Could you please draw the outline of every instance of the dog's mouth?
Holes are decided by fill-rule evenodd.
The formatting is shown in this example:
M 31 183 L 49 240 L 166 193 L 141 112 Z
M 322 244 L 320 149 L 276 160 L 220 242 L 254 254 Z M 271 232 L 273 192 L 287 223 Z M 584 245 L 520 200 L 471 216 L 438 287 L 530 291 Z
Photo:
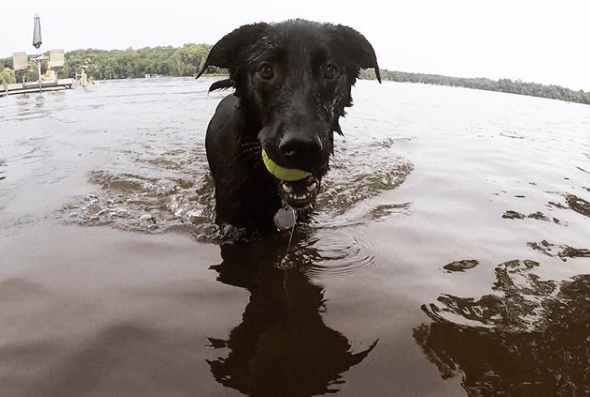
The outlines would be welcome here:
M 304 209 L 313 205 L 320 189 L 320 180 L 311 175 L 306 178 L 294 181 L 278 180 L 278 187 L 281 198 L 286 204 L 295 209 Z
M 279 165 L 272 160 L 264 149 L 262 149 L 262 157 L 264 165 L 267 169 L 277 180 L 279 193 L 284 203 L 294 209 L 304 209 L 313 205 L 320 188 L 320 178 L 314 176 L 311 172 L 292 168 L 286 168 Z

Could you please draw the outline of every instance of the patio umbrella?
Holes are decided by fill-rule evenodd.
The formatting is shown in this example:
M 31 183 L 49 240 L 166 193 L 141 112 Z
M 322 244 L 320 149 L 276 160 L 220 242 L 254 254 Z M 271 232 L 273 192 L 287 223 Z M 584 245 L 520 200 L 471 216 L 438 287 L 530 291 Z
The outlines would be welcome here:
M 40 17 L 36 14 L 34 18 L 34 25 L 33 42 L 33 46 L 37 49 L 39 49 L 42 43 L 41 26 L 40 21 Z

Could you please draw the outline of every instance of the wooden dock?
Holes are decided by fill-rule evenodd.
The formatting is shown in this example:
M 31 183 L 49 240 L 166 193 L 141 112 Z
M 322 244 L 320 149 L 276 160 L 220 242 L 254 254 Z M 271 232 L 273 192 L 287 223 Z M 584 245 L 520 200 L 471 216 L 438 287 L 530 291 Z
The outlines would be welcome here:
M 73 79 L 60 79 L 56 80 L 28 82 L 4 85 L 0 85 L 0 97 L 15 94 L 21 94 L 38 92 L 60 90 L 72 88 L 74 83 Z

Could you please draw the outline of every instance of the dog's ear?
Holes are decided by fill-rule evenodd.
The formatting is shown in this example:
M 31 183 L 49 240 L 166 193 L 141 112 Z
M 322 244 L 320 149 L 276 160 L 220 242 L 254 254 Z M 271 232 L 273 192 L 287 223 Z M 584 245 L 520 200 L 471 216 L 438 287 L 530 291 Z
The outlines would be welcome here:
M 241 49 L 242 50 L 252 45 L 262 38 L 266 32 L 269 25 L 265 23 L 257 23 L 255 24 L 245 25 L 237 29 L 226 35 L 213 46 L 207 59 L 196 77 L 199 78 L 209 66 L 216 66 L 220 68 L 230 69 L 230 73 L 234 70 L 239 61 Z
M 353 62 L 363 69 L 374 68 L 377 80 L 381 82 L 380 73 L 374 49 L 370 43 L 362 34 L 347 26 L 341 25 L 336 25 L 336 31 L 342 40 L 348 60 Z

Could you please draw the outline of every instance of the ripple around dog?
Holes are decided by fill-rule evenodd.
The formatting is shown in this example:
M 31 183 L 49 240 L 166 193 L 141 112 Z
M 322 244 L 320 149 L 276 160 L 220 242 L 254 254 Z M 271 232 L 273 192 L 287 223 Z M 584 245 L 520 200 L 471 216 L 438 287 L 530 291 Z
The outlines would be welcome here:
M 194 236 L 200 241 L 214 241 L 219 239 L 218 228 L 213 224 L 214 212 L 214 190 L 212 178 L 207 170 L 203 151 L 196 152 L 178 151 L 165 153 L 157 157 L 140 161 L 146 165 L 145 176 L 130 173 L 116 174 L 104 170 L 90 172 L 88 182 L 101 188 L 93 194 L 73 199 L 57 212 L 57 217 L 68 223 L 74 222 L 84 226 L 108 225 L 114 228 L 144 233 L 160 233 L 170 231 L 186 232 Z M 334 169 L 324 181 L 315 207 L 317 211 L 313 227 L 329 227 L 335 223 L 349 222 L 344 220 L 348 211 L 357 204 L 376 196 L 384 191 L 393 189 L 401 184 L 412 169 L 411 164 L 395 158 L 388 169 L 378 165 L 368 172 L 366 165 L 360 173 L 353 164 L 342 164 Z M 399 211 L 398 205 L 389 206 L 380 204 L 352 223 L 362 223 L 386 218 Z

